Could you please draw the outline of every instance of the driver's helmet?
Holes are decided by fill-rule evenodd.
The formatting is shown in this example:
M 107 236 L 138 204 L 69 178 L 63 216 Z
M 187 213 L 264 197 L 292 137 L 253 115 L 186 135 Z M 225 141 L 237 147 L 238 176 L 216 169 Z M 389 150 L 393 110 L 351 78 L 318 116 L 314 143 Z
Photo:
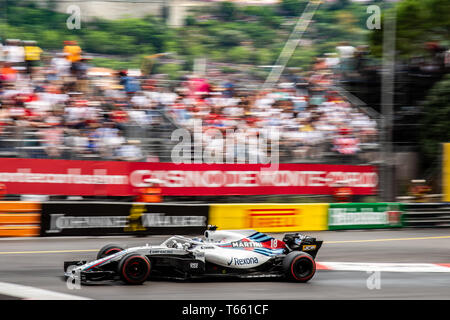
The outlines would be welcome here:
M 181 243 L 175 240 L 174 240 L 172 244 L 171 245 L 172 248 L 178 249 L 182 249 L 183 247 Z

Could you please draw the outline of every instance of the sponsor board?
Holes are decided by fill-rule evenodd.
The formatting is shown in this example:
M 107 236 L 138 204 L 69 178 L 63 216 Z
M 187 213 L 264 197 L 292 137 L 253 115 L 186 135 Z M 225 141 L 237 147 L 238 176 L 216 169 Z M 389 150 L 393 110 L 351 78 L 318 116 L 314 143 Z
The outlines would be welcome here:
M 11 201 L 0 201 L 0 237 L 25 237 L 38 236 L 40 227 L 40 216 L 41 206 L 39 202 Z
M 277 171 L 269 171 L 264 164 L 189 164 L 100 161 L 55 160 L 3 158 L 0 162 L 0 183 L 4 183 L 9 194 L 104 196 L 124 196 L 137 195 L 140 188 L 147 186 L 146 179 L 158 179 L 161 183 L 162 195 L 175 196 L 235 195 L 282 194 L 332 194 L 334 185 L 339 181 L 345 181 L 355 195 L 368 195 L 376 193 L 378 182 L 377 169 L 373 166 L 306 164 L 279 164 Z
M 328 224 L 329 230 L 348 229 L 382 228 L 402 227 L 402 213 L 403 211 L 402 204 L 396 203 L 341 203 L 339 204 L 330 204 L 328 211 Z
M 301 224 L 301 213 L 295 208 L 258 208 L 256 209 L 250 209 L 247 211 L 249 224 L 250 228 L 258 229 L 262 228 L 285 227 L 294 227 L 299 224 Z
M 443 146 L 442 168 L 442 181 L 443 197 L 443 201 L 446 202 L 450 202 L 450 143 L 444 143 Z
M 135 234 L 139 235 L 154 234 L 170 234 L 174 233 L 181 234 L 199 233 L 203 232 L 207 225 L 208 215 L 208 205 L 158 205 L 154 204 L 150 205 L 135 203 L 101 203 L 83 202 L 79 203 L 71 202 L 51 202 L 42 204 L 41 236 L 103 235 Z
M 209 214 L 210 223 L 218 226 L 222 229 L 256 229 L 261 232 L 279 232 L 302 231 L 327 230 L 327 214 L 328 204 L 212 204 L 210 207 L 210 216 Z

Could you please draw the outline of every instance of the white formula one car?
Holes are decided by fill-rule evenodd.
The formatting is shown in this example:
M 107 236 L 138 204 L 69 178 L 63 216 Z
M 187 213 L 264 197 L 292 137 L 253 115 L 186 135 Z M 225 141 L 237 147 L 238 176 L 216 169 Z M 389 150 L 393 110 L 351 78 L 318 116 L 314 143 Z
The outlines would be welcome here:
M 209 226 L 204 234 L 204 238 L 189 238 L 182 236 L 173 236 L 164 241 L 161 245 L 134 247 L 126 249 L 118 245 L 110 244 L 105 246 L 98 252 L 97 259 L 91 262 L 81 261 L 72 261 L 64 262 L 65 276 L 73 279 L 78 276 L 82 284 L 94 281 L 122 279 L 126 284 L 141 284 L 145 281 L 154 278 L 187 279 L 218 276 L 223 277 L 253 278 L 260 277 L 276 277 L 298 282 L 306 282 L 314 276 L 316 268 L 314 259 L 323 242 L 314 238 L 296 233 L 285 234 L 282 241 L 262 233 L 251 230 L 217 230 L 217 226 Z

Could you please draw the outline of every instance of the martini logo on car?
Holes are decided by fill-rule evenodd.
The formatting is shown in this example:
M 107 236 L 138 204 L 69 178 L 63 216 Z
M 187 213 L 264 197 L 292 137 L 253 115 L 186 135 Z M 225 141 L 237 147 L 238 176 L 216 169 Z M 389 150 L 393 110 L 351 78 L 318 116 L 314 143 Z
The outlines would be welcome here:
M 233 248 L 248 248 L 263 247 L 263 245 L 262 244 L 258 242 L 248 241 L 233 241 L 235 242 L 231 242 Z
M 252 257 L 248 258 L 230 258 L 232 259 L 228 262 L 227 263 L 228 266 L 232 265 L 234 263 L 235 266 L 250 265 L 254 264 L 258 264 L 258 258 L 256 257 Z

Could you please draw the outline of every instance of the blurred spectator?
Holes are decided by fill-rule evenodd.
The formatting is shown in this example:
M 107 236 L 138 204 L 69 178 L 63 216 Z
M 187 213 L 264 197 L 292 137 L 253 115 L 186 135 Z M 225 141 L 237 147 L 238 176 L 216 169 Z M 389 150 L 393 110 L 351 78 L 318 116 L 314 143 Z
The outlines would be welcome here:
M 16 79 L 17 74 L 17 70 L 11 67 L 11 64 L 8 62 L 3 62 L 0 71 L 0 81 L 5 82 L 14 82 Z
M 341 203 L 345 203 L 352 202 L 353 192 L 351 188 L 352 187 L 349 187 L 347 182 L 343 181 L 337 181 L 333 188 L 333 195 L 335 202 Z
M 341 154 L 345 154 L 350 155 L 356 154 L 359 150 L 359 140 L 353 136 L 351 134 L 351 129 L 349 129 L 345 127 L 344 127 L 340 129 L 339 128 L 339 132 L 333 142 L 334 146 L 334 148 L 333 149 Z
M 4 47 L 2 42 L 2 38 L 0 38 L 0 62 L 1 64 L 4 60 Z
M 123 70 L 119 72 L 120 82 L 119 82 L 123 87 L 124 92 L 126 93 L 129 98 L 131 98 L 136 92 L 140 91 L 140 86 L 138 81 L 135 77 L 129 76 L 127 71 Z
M 160 182 L 156 179 L 146 179 L 145 182 L 147 183 L 147 187 L 141 188 L 138 189 L 139 193 L 135 200 L 137 202 L 154 203 L 158 203 L 162 202 L 163 199 L 161 193 Z
M 7 189 L 6 186 L 2 183 L 0 183 L 0 200 L 4 198 L 4 197 L 7 193 Z
M 142 161 L 143 157 L 143 154 L 141 150 L 137 145 L 141 142 L 137 140 L 128 140 L 127 142 L 122 144 L 121 146 L 116 149 L 116 159 L 118 160 L 129 161 Z
M 41 57 L 41 55 L 43 51 L 41 48 L 36 45 L 36 41 L 25 41 L 24 44 L 25 64 L 27 72 L 27 73 L 31 75 L 35 67 L 38 67 L 40 63 Z
M 77 91 L 82 92 L 86 94 L 90 94 L 90 89 L 89 82 L 87 74 L 90 67 L 88 62 L 92 59 L 87 57 L 83 57 L 77 64 L 76 70 L 77 84 Z
M 69 75 L 71 66 L 71 62 L 66 58 L 67 54 L 67 53 L 58 52 L 51 60 L 50 64 L 52 69 L 56 74 L 56 76 L 53 80 L 58 80 Z
M 76 41 L 70 40 L 72 41 L 64 41 L 64 45 L 63 51 L 66 55 L 66 59 L 71 63 L 70 70 L 72 75 L 77 76 L 79 67 L 79 62 L 80 64 L 82 50 L 81 49 L 78 45 Z
M 340 65 L 340 69 L 343 75 L 346 76 L 353 68 L 352 62 L 353 62 L 352 58 L 353 58 L 355 54 L 356 48 L 352 46 L 347 42 L 341 42 L 339 46 L 336 47 L 337 52 L 338 50 Z
M 427 202 L 427 200 L 426 195 L 430 193 L 431 192 L 431 188 L 428 184 L 427 185 L 426 180 L 417 179 L 419 180 L 411 180 L 411 184 L 409 188 L 409 195 L 413 197 L 415 202 Z
M 5 61 L 9 63 L 13 66 L 22 66 L 24 62 L 25 56 L 24 48 L 21 41 L 18 39 L 7 39 L 6 41 L 6 45 L 4 48 Z

